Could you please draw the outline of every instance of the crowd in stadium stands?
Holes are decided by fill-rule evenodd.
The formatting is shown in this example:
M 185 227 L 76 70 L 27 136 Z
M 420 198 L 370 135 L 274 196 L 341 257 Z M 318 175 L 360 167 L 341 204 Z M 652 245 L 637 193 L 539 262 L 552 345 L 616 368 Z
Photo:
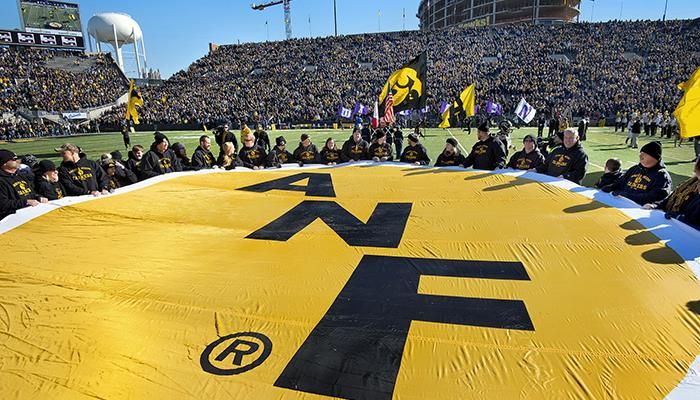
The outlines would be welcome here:
M 431 165 L 432 161 L 416 132 L 407 135 L 406 147 L 401 129 L 384 127 L 374 130 L 360 126 L 355 127 L 350 137 L 339 147 L 332 138 L 327 139 L 320 150 L 307 134 L 302 134 L 297 148 L 287 148 L 287 140 L 281 135 L 272 142 L 260 125 L 254 131 L 245 125 L 240 134 L 240 144 L 227 125 L 216 130 L 214 140 L 219 148 L 218 157 L 212 151 L 212 138 L 207 135 L 200 136 L 199 145 L 189 157 L 184 144 L 171 142 L 164 134 L 157 132 L 148 151 L 139 145 L 132 147 L 125 161 L 119 151 L 101 155 L 99 162 L 91 160 L 75 145 L 67 144 L 57 149 L 64 161 L 58 167 L 49 160 L 38 161 L 34 156 L 18 157 L 9 150 L 0 150 L 0 220 L 19 209 L 70 196 L 91 195 L 95 196 L 106 195 L 119 188 L 144 180 L 174 172 L 208 169 L 224 169 L 247 168 L 253 170 L 280 167 L 284 164 L 308 165 L 313 164 L 333 165 L 361 161 L 388 162 L 395 161 L 415 165 Z M 582 146 L 578 129 L 570 128 L 557 132 L 549 142 L 528 135 L 524 138 L 522 150 L 513 153 L 485 124 L 477 128 L 477 141 L 468 154 L 462 154 L 454 137 L 448 138 L 434 165 L 491 170 L 507 168 L 532 171 L 568 180 L 580 184 L 588 171 L 588 156 Z M 647 209 L 665 210 L 667 218 L 675 218 L 700 230 L 700 157 L 695 164 L 695 177 L 681 184 L 673 193 L 671 177 L 662 160 L 661 142 L 654 141 L 646 144 L 639 150 L 640 163 L 623 172 L 620 161 L 612 158 L 606 163 L 605 172 L 595 186 L 599 189 L 631 200 Z
M 35 110 L 65 112 L 105 105 L 113 102 L 127 91 L 128 85 L 126 79 L 109 55 L 102 54 L 89 56 L 81 53 L 70 53 L 46 49 L 0 48 L 0 113 L 22 110 Z M 55 67 L 50 64 L 53 58 L 67 57 L 76 69 Z M 77 67 L 89 61 L 90 65 L 84 70 Z
M 42 137 L 65 136 L 77 134 L 82 134 L 95 132 L 95 123 L 78 125 L 70 123 L 63 125 L 45 122 L 43 119 L 38 118 L 30 122 L 23 119 L 13 122 L 0 120 L 0 141 L 12 141 Z
M 700 23 L 696 21 L 639 21 L 631 22 L 584 23 L 549 26 L 528 24 L 470 29 L 452 28 L 424 33 L 416 31 L 358 35 L 224 46 L 195 62 L 187 69 L 176 74 L 161 86 L 144 88 L 143 95 L 146 100 L 141 119 L 147 123 L 200 123 L 225 119 L 244 122 L 267 121 L 277 124 L 335 120 L 339 105 L 350 108 L 357 102 L 371 106 L 390 73 L 426 48 L 429 54 L 428 93 L 432 119 L 436 119 L 440 102 L 454 98 L 468 83 L 475 82 L 478 99 L 498 102 L 507 110 L 513 110 L 522 97 L 539 109 L 553 114 L 589 116 L 596 124 L 599 116 L 614 117 L 617 113 L 664 114 L 674 109 L 681 95 L 676 85 L 690 76 L 699 63 L 695 45 L 700 39 Z M 103 122 L 118 125 L 124 110 L 118 109 L 105 117 Z M 549 58 L 563 54 L 569 60 L 559 61 Z

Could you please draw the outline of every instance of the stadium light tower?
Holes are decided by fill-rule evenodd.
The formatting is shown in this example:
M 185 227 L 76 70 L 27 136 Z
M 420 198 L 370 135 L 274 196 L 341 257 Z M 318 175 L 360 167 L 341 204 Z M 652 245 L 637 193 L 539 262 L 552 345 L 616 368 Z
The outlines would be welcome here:
M 276 0 L 267 3 L 259 4 L 252 3 L 250 7 L 254 10 L 262 11 L 269 7 L 281 4 L 283 4 L 284 10 L 284 17 L 286 37 L 287 40 L 291 39 L 292 34 L 291 21 L 291 5 L 290 7 L 291 0 Z

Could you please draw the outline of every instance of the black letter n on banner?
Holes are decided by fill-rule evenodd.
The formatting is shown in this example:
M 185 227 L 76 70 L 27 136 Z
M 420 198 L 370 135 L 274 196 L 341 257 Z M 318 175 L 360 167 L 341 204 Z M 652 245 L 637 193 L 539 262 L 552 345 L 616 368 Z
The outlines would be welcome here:
M 321 201 L 305 200 L 269 224 L 247 236 L 248 239 L 287 241 L 314 221 L 319 218 L 338 234 L 348 245 L 357 246 L 392 248 L 398 248 L 412 207 L 412 203 L 378 203 L 368 222 L 364 223 L 334 201 Z

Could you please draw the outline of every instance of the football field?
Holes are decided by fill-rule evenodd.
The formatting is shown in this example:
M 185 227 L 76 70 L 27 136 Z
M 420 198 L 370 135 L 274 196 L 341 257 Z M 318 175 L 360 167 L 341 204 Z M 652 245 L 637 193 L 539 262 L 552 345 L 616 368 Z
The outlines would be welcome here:
M 98 159 L 101 154 L 120 149 L 125 159 L 127 156 L 120 133 L 104 133 L 81 136 L 32 139 L 16 143 L 0 142 L 0 148 L 6 148 L 13 151 L 18 155 L 33 154 L 39 159 L 47 158 L 59 162 L 59 155 L 54 152 L 55 148 L 66 142 L 71 142 L 81 147 L 91 159 Z M 587 141 L 583 143 L 590 160 L 589 172 L 583 182 L 585 186 L 592 186 L 602 173 L 606 160 L 610 158 L 619 158 L 626 169 L 638 163 L 638 150 L 628 149 L 624 143 L 627 134 L 616 133 L 610 128 L 589 128 Z M 673 179 L 674 187 L 693 175 L 694 152 L 692 143 L 685 143 L 680 147 L 674 147 L 673 139 L 661 139 L 663 146 L 663 159 Z M 308 133 L 320 151 L 328 137 L 335 138 L 338 148 L 351 134 L 350 129 L 342 130 L 323 129 L 321 130 L 288 130 L 268 131 L 272 145 L 276 136 L 285 136 L 288 150 L 293 152 L 298 144 L 299 136 L 303 133 Z M 469 135 L 458 129 L 445 130 L 441 129 L 428 129 L 425 137 L 421 139 L 434 163 L 444 146 L 445 140 L 453 135 L 459 140 L 460 144 L 467 152 L 476 141 L 476 129 Z M 206 132 L 198 131 L 170 131 L 165 133 L 170 140 L 171 145 L 177 142 L 184 143 L 190 156 L 198 144 L 198 138 Z M 142 144 L 147 150 L 153 140 L 152 133 L 139 132 L 131 134 L 131 145 Z M 513 131 L 513 143 L 519 150 L 522 146 L 522 138 L 527 134 L 537 135 L 536 128 L 520 128 Z M 650 141 L 660 139 L 641 135 L 639 139 L 639 147 Z M 214 142 L 211 152 L 218 153 L 218 147 Z M 213 132 L 209 131 L 207 134 L 213 139 Z M 410 132 L 405 130 L 404 137 Z M 404 138 L 404 146 L 408 143 Z

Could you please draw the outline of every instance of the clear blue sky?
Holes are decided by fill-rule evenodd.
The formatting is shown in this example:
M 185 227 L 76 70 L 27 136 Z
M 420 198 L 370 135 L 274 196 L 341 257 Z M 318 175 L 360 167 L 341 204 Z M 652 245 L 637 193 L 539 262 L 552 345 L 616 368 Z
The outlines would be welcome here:
M 159 68 L 164 78 L 186 67 L 194 61 L 207 53 L 209 41 L 221 44 L 264 41 L 268 38 L 265 23 L 269 22 L 269 40 L 280 40 L 284 38 L 283 11 L 281 4 L 263 11 L 255 11 L 250 8 L 251 0 L 148 1 L 144 0 L 79 0 L 84 30 L 90 17 L 95 13 L 113 11 L 129 13 L 140 25 L 143 31 L 147 50 L 149 67 Z M 402 30 L 404 24 L 403 11 L 405 7 L 405 29 L 418 29 L 418 21 L 415 16 L 419 0 L 337 0 L 338 34 L 347 34 L 369 32 Z M 620 18 L 621 5 L 623 19 L 660 19 L 663 13 L 665 0 L 595 0 L 583 0 L 581 20 L 605 21 Z M 325 36 L 333 34 L 333 0 L 292 0 L 293 37 Z M 700 17 L 700 0 L 668 0 L 667 19 L 690 19 Z M 0 0 L 0 28 L 11 29 L 20 27 L 17 0 Z M 255 0 L 257 4 L 268 0 Z

